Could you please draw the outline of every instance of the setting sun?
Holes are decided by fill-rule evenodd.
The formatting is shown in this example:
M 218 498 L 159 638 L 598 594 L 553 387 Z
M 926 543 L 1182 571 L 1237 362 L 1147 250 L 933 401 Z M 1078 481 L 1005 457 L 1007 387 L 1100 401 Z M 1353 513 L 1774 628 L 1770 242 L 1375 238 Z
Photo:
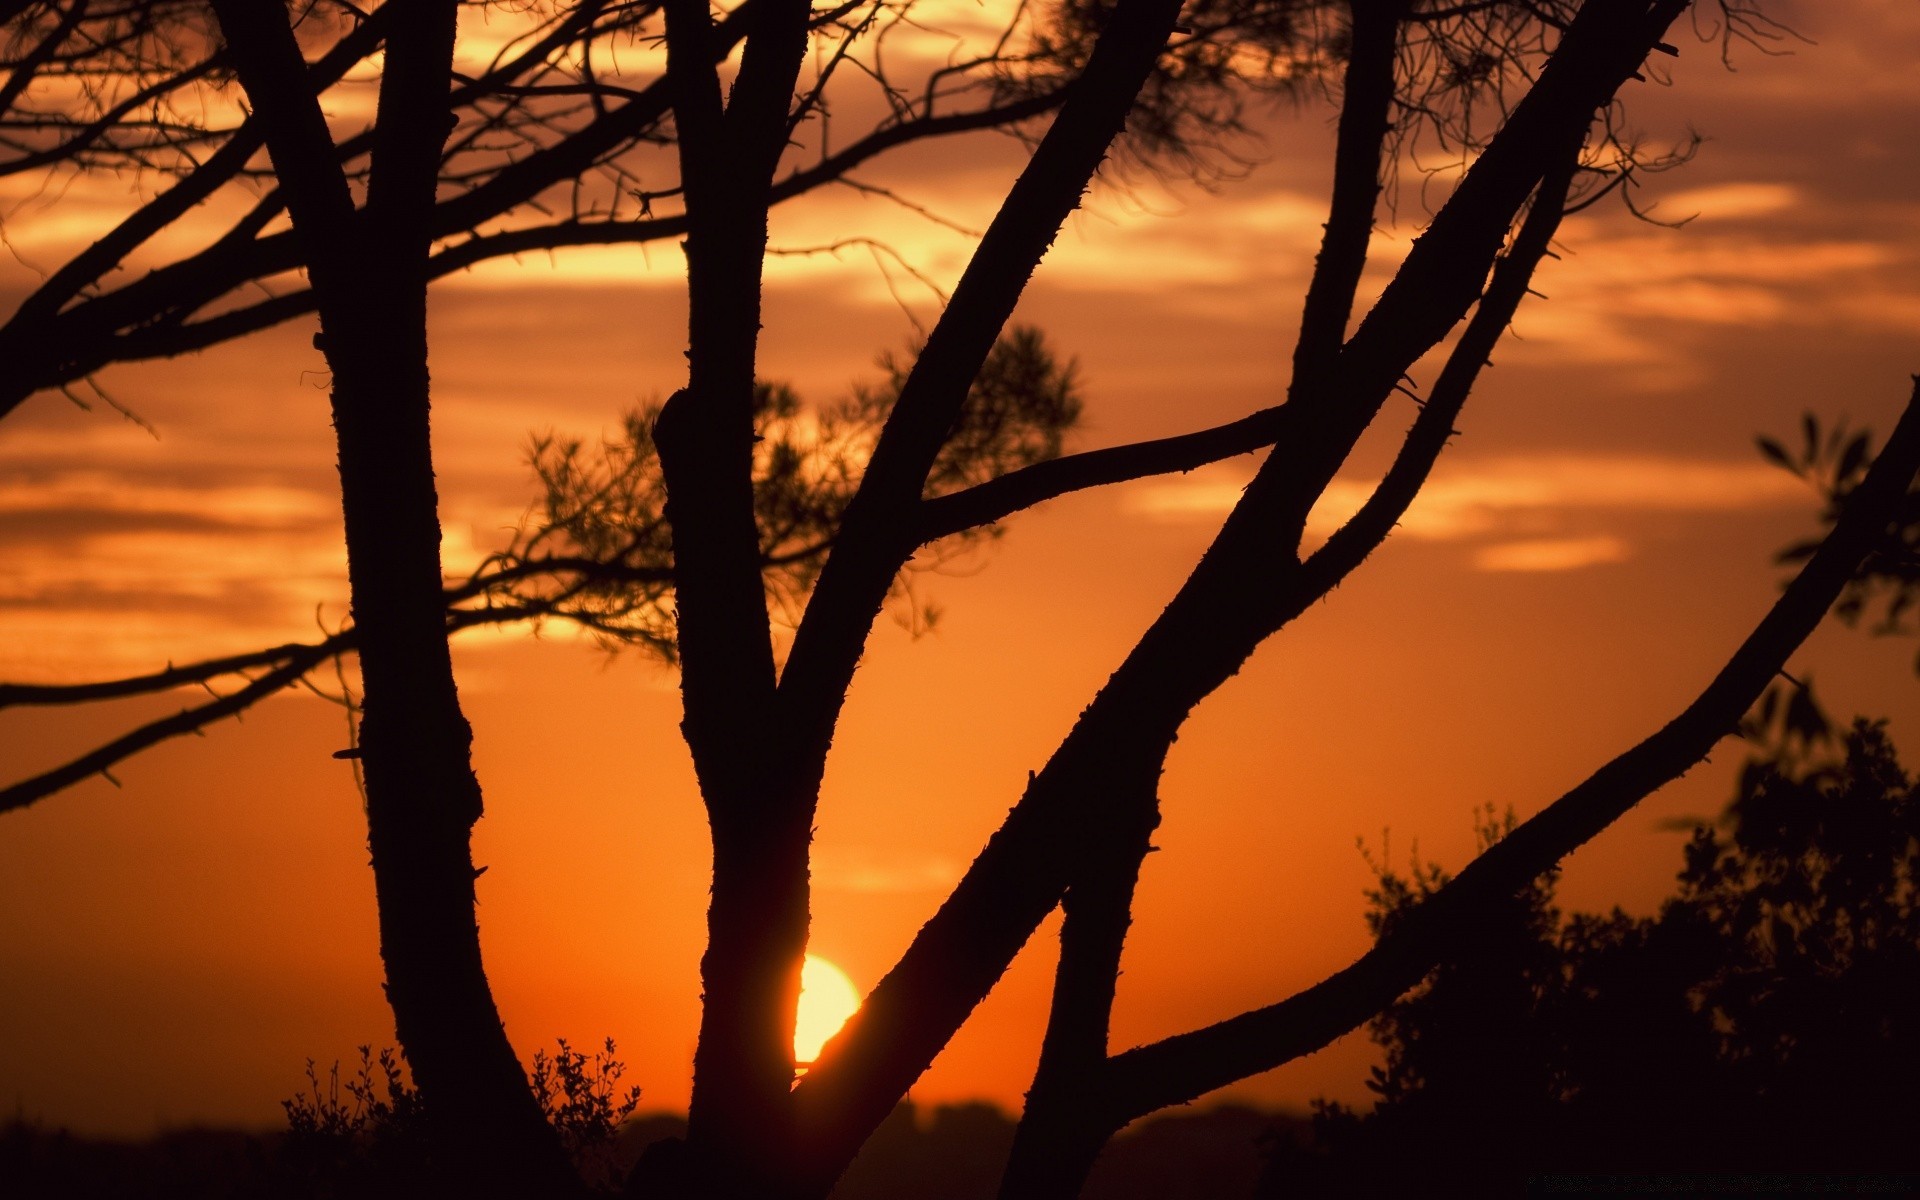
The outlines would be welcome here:
M 794 1038 L 795 1061 L 803 1066 L 813 1062 L 826 1042 L 838 1031 L 860 1006 L 861 995 L 845 972 L 825 959 L 810 954 L 804 959 Z

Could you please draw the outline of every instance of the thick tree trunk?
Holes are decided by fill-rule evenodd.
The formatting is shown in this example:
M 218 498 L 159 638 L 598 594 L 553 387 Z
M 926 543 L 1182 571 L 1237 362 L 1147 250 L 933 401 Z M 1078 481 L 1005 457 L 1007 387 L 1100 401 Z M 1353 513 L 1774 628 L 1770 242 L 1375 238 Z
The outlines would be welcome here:
M 483 807 L 470 759 L 471 732 L 458 702 L 447 641 L 429 419 L 427 265 L 455 25 L 453 0 L 416 3 L 397 10 L 389 28 L 367 209 L 357 214 L 284 8 L 241 0 L 215 0 L 215 9 L 250 100 L 267 129 L 267 143 L 319 297 L 323 349 L 334 372 L 333 394 L 351 593 L 365 692 L 360 746 L 388 996 L 401 1044 L 426 1106 L 441 1170 L 470 1194 L 558 1194 L 578 1184 L 507 1040 L 482 965 L 469 834 Z
M 773 1195 L 791 1152 L 792 1037 L 810 911 L 808 866 L 815 788 L 792 786 L 773 712 L 775 673 L 753 496 L 755 366 L 773 170 L 785 148 L 791 94 L 806 47 L 810 10 L 804 0 L 759 0 L 747 14 L 748 35 L 730 97 L 724 100 L 715 67 L 717 31 L 704 0 L 673 0 L 666 6 L 670 76 L 688 216 L 689 383 L 663 408 L 655 429 L 672 529 L 685 734 L 708 812 L 715 861 L 706 953 L 702 961 L 703 1001 L 685 1157 L 673 1170 L 646 1182 L 678 1194 L 740 1199 Z
M 471 734 L 458 702 L 445 633 L 434 488 L 427 446 L 427 379 L 405 342 L 424 344 L 423 307 L 409 314 L 389 302 L 365 311 L 390 323 L 391 340 L 368 347 L 370 364 L 384 359 L 397 367 L 385 380 L 365 380 L 341 371 L 334 390 L 353 602 L 365 692 L 360 746 L 366 783 L 369 842 L 379 908 L 381 952 L 396 1028 L 450 1175 L 470 1183 L 547 1189 L 567 1180 L 565 1158 L 532 1097 L 493 1000 L 482 963 L 475 909 L 475 871 L 470 848 L 470 829 L 482 813 L 481 793 L 468 756 Z

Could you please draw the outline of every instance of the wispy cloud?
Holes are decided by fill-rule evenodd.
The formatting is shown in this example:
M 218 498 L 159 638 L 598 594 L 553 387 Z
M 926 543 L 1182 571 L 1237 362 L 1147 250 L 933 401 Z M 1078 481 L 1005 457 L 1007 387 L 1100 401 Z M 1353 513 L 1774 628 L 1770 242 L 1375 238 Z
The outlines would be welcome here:
M 1772 182 L 1731 182 L 1700 187 L 1673 194 L 1658 201 L 1653 215 L 1664 220 L 1698 220 L 1709 223 L 1776 215 L 1805 201 L 1800 189 L 1789 184 Z
M 78 470 L 0 485 L 0 547 L 10 565 L 0 573 L 0 609 L 6 610 L 9 640 L 0 665 L 7 675 L 84 676 L 138 670 L 313 634 L 317 604 L 338 619 L 344 612 L 343 561 L 337 514 L 325 496 L 285 486 L 163 483 Z
M 1542 513 L 1580 511 L 1696 513 L 1742 511 L 1809 503 L 1806 486 L 1780 470 L 1761 463 L 1744 464 L 1649 456 L 1589 456 L 1562 454 L 1506 457 L 1462 464 L 1455 471 L 1442 468 L 1417 499 L 1399 528 L 1405 535 L 1437 541 L 1489 536 L 1515 528 L 1521 518 Z M 1376 485 L 1374 480 L 1337 479 L 1309 522 L 1311 530 L 1329 532 L 1358 509 Z
M 1654 218 L 1686 222 L 1680 229 L 1659 229 L 1605 208 L 1567 220 L 1562 230 L 1563 257 L 1540 268 L 1537 285 L 1551 300 L 1528 300 L 1515 323 L 1523 338 L 1502 348 L 1502 360 L 1551 365 L 1587 363 L 1659 367 L 1669 386 L 1696 378 L 1699 366 L 1688 361 L 1696 349 L 1679 333 L 1802 329 L 1867 328 L 1920 332 L 1914 277 L 1920 206 L 1881 204 L 1871 210 L 1818 196 L 1788 182 L 1728 181 L 1661 196 L 1651 205 Z
M 866 848 L 838 848 L 823 846 L 816 849 L 813 867 L 816 886 L 826 889 L 868 894 L 938 892 L 949 890 L 962 874 L 959 864 L 944 857 L 903 855 L 894 850 L 885 852 Z
M 1564 571 L 1625 561 L 1630 555 L 1630 547 L 1623 539 L 1609 535 L 1585 537 L 1531 539 L 1498 543 L 1480 548 L 1474 553 L 1473 563 L 1479 570 L 1494 572 L 1545 572 Z
M 1501 540 L 1477 548 L 1473 561 L 1479 569 L 1497 571 L 1561 570 L 1626 560 L 1633 548 L 1618 534 L 1548 535 L 1575 515 L 1650 513 L 1694 514 L 1739 512 L 1809 505 L 1811 497 L 1802 483 L 1767 465 L 1631 455 L 1557 454 L 1488 459 L 1445 468 L 1426 486 L 1398 526 L 1397 536 L 1440 542 Z M 1215 466 L 1177 478 L 1136 484 L 1121 493 L 1123 510 L 1156 521 L 1217 521 L 1238 501 L 1251 475 L 1243 467 Z M 1309 533 L 1324 537 L 1350 518 L 1373 492 L 1378 479 L 1336 478 L 1310 516 Z

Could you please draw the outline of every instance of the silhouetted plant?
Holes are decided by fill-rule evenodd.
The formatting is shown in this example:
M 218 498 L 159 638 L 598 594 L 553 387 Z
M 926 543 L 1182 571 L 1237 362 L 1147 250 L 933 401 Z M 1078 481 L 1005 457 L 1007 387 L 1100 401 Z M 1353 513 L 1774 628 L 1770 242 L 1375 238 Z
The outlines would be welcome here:
M 675 652 L 671 538 L 653 429 L 662 405 L 650 402 L 624 414 L 619 436 L 590 449 L 583 439 L 536 436 L 529 458 L 542 492 L 538 507 L 507 548 L 481 565 L 474 578 L 495 580 L 483 600 L 518 610 L 537 609 L 589 628 L 610 650 L 634 645 L 671 661 Z M 785 618 L 797 619 L 913 361 L 888 354 L 879 358 L 885 381 L 859 385 L 837 402 L 809 406 L 785 383 L 761 381 L 755 391 L 754 498 L 761 535 L 762 571 L 770 605 Z M 1075 362 L 1060 359 L 1037 328 L 1015 326 L 994 344 L 927 479 L 928 497 L 952 493 L 1058 456 L 1083 407 Z M 996 523 L 959 531 L 910 564 L 917 571 L 949 563 L 1001 534 Z M 915 596 L 904 573 L 895 588 L 896 615 L 915 632 L 930 628 L 938 611 Z
M 557 1039 L 557 1051 L 552 1057 L 536 1050 L 529 1079 L 537 1101 L 585 1181 L 591 1186 L 613 1189 L 618 1183 L 614 1140 L 621 1124 L 634 1114 L 642 1090 L 637 1086 L 619 1089 L 626 1065 L 616 1057 L 616 1044 L 610 1036 L 592 1056 L 573 1050 L 565 1039 Z
M 1891 1128 L 1910 1127 L 1917 1108 L 1912 1085 L 1920 1056 L 1920 802 L 1881 725 L 1857 721 L 1831 756 L 1789 772 L 1764 761 L 1748 776 L 1723 829 L 1701 828 L 1689 846 L 1679 894 L 1662 912 L 1661 922 L 1707 933 L 1721 950 L 1699 989 L 1700 1003 L 1718 1037 L 1720 1055 L 1773 1140 L 1801 1133 L 1849 1161 L 1884 1154 Z
M 343 1195 L 354 1189 L 382 1186 L 399 1187 L 420 1177 L 428 1167 L 424 1117 L 418 1092 L 411 1086 L 399 1050 L 384 1047 L 376 1056 L 368 1045 L 360 1045 L 358 1065 L 344 1081 L 337 1060 L 329 1069 L 324 1087 L 310 1058 L 306 1065 L 307 1092 L 282 1101 L 289 1127 L 282 1148 L 283 1159 L 297 1178 L 319 1188 L 323 1195 L 338 1187 Z
M 358 1047 L 359 1063 L 344 1080 L 339 1062 L 334 1062 L 323 1085 L 313 1060 L 306 1062 L 307 1091 L 281 1102 L 289 1122 L 282 1157 L 298 1180 L 346 1195 L 357 1189 L 405 1189 L 431 1180 L 424 1112 L 398 1049 L 384 1048 L 376 1055 L 365 1045 Z M 618 1183 L 615 1139 L 621 1126 L 635 1111 L 642 1090 L 637 1086 L 619 1087 L 626 1068 L 611 1037 L 592 1055 L 573 1049 L 566 1039 L 558 1039 L 556 1052 L 535 1051 L 528 1080 L 536 1101 L 584 1181 L 590 1187 L 611 1189 Z
M 1920 608 L 1920 490 L 1910 490 L 1893 526 L 1864 561 L 1856 577 L 1835 606 L 1834 612 L 1849 624 L 1859 625 L 1877 608 L 1880 617 L 1870 625 L 1875 634 L 1920 633 L 1912 618 Z M 1770 461 L 1808 482 L 1824 501 L 1822 523 L 1830 528 L 1863 480 L 1875 445 L 1870 431 L 1850 429 L 1844 419 L 1826 427 L 1813 412 L 1802 416 L 1798 445 L 1790 450 L 1784 441 L 1765 436 L 1756 439 L 1760 452 Z M 1780 552 L 1779 562 L 1797 565 L 1811 556 L 1818 544 L 1818 538 L 1795 542 Z
M 1488 1194 L 1539 1170 L 1857 1169 L 1915 1165 L 1909 1134 L 1920 1111 L 1912 1083 L 1920 1069 L 1920 802 L 1881 725 L 1859 721 L 1844 736 L 1795 728 L 1778 699 L 1766 709 L 1768 743 L 1743 771 L 1725 817 L 1695 830 L 1673 895 L 1654 918 L 1558 912 L 1551 874 L 1483 916 L 1473 953 L 1447 962 L 1373 1021 L 1369 1029 L 1386 1054 L 1367 1085 L 1380 1099 L 1369 1114 L 1323 1101 L 1316 1110 L 1317 1154 L 1278 1150 L 1266 1192 L 1272 1195 L 1454 1194 L 1463 1186 Z M 1446 872 L 1416 858 L 1405 876 L 1380 863 L 1367 918 L 1376 936 L 1389 931 L 1448 881 Z M 1481 841 L 1488 845 L 1511 825 L 1481 820 Z

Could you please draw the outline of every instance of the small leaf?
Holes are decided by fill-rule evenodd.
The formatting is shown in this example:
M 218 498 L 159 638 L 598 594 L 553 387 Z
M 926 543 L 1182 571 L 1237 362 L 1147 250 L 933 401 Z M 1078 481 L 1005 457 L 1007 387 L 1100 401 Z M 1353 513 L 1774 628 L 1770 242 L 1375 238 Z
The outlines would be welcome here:
M 1795 688 L 1790 696 L 1784 719 L 1786 728 L 1809 742 L 1825 740 L 1831 733 L 1831 725 L 1825 714 L 1813 697 L 1810 687 Z
M 1782 549 L 1776 556 L 1776 563 L 1787 564 L 1802 562 L 1810 558 L 1818 549 L 1822 543 L 1819 539 L 1810 539 L 1794 543 Z
M 1851 480 L 1866 460 L 1870 445 L 1870 435 L 1863 431 L 1848 442 L 1841 456 L 1835 472 L 1836 482 L 1842 483 Z

